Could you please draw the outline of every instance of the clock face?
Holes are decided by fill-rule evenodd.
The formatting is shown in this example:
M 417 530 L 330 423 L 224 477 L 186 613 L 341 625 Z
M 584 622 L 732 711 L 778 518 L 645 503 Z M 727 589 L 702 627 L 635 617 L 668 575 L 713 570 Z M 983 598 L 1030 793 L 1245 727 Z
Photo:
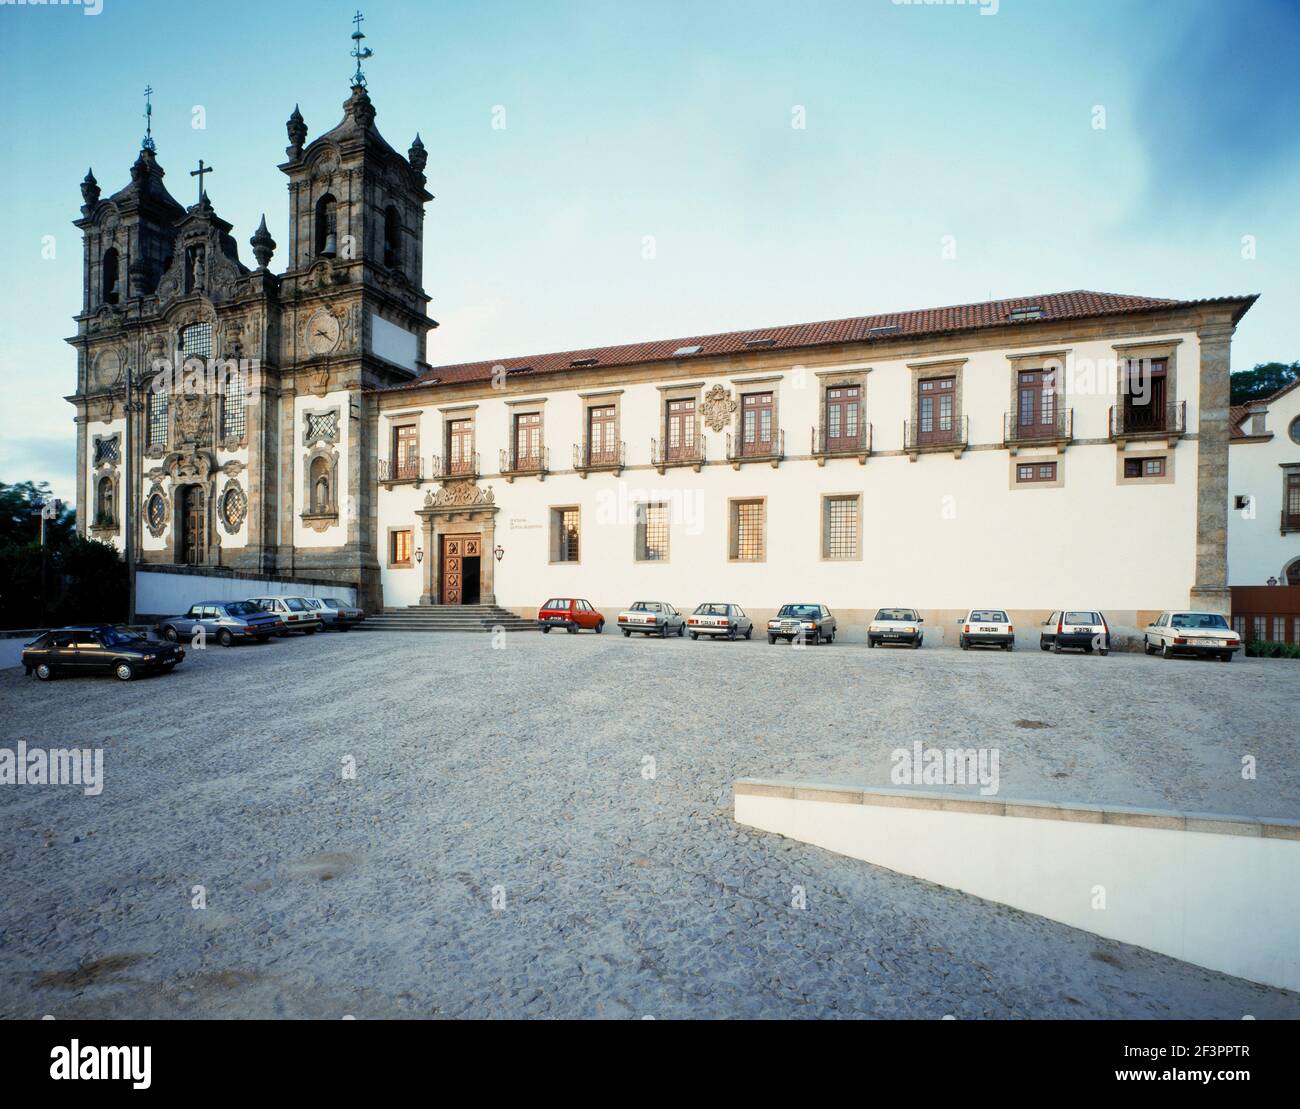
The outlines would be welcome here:
M 319 309 L 312 314 L 307 323 L 306 340 L 309 351 L 313 354 L 319 355 L 328 353 L 336 347 L 340 334 L 340 326 L 337 318 L 324 309 Z

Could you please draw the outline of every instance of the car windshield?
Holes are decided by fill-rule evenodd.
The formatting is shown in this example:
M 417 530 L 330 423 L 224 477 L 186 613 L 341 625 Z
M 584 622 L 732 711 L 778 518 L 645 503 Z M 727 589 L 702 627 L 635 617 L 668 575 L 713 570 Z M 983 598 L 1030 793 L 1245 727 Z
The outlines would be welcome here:
M 727 604 L 709 603 L 703 603 L 696 608 L 695 615 L 716 615 L 723 616 L 728 615 L 729 606 Z
M 970 615 L 969 622 L 1008 623 L 1006 613 L 1000 610 L 973 610 Z
M 644 602 L 638 601 L 632 605 L 630 611 L 653 612 L 657 612 L 661 611 L 661 607 L 659 603 L 653 602 Z
M 342 607 L 339 601 L 333 598 L 323 598 L 322 603 L 326 606 L 332 609 L 337 609 Z
M 120 646 L 128 644 L 141 638 L 138 634 L 128 632 L 114 628 L 103 629 L 99 634 L 101 642 L 106 646 Z
M 243 616 L 257 614 L 261 611 L 257 606 L 247 601 L 238 601 L 229 603 L 224 606 L 226 612 L 233 616 Z
M 295 598 L 287 598 L 284 602 L 291 611 L 305 611 L 306 607 L 301 599 Z
M 1171 618 L 1172 627 L 1183 629 L 1226 629 L 1228 625 L 1222 615 L 1205 613 L 1176 613 Z
M 777 616 L 786 617 L 817 618 L 820 614 L 820 606 L 813 604 L 786 604 L 779 611 Z
M 1099 614 L 1093 611 L 1066 611 L 1063 623 L 1074 625 L 1101 625 L 1103 622 Z
M 915 611 L 910 609 L 896 608 L 886 608 L 877 611 L 876 620 L 881 621 L 917 621 L 917 615 Z

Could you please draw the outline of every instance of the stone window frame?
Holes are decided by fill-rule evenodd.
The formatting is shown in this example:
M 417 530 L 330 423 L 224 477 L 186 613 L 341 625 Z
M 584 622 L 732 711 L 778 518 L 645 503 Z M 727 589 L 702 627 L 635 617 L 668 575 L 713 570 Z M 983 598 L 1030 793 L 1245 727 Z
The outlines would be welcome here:
M 727 524 L 725 536 L 726 545 L 725 552 L 726 561 L 730 564 L 755 565 L 767 563 L 769 550 L 768 539 L 769 518 L 768 513 L 768 499 L 766 495 L 729 497 L 727 501 Z M 761 541 L 762 557 L 755 559 L 740 558 L 732 553 L 738 549 L 738 518 L 737 509 L 739 505 L 755 503 L 762 505 L 762 536 Z
M 1009 365 L 1009 406 L 1007 411 L 1012 430 L 1018 426 L 1019 412 L 1019 376 L 1021 372 L 1056 370 L 1056 375 L 1054 394 L 1057 412 L 1065 412 L 1068 406 L 1062 404 L 1067 394 L 1065 387 L 1068 377 L 1069 360 L 1073 352 L 1073 347 L 1021 353 L 1010 353 L 1006 355 Z
M 108 534 L 117 533 L 121 526 L 121 484 L 118 469 L 101 464 L 92 474 L 92 502 L 94 506 L 90 531 Z M 109 482 L 112 505 L 111 518 L 102 523 L 99 511 L 101 486 L 105 481 Z
M 734 466 L 748 462 L 768 462 L 772 456 L 766 455 L 743 457 L 741 453 L 742 447 L 744 404 L 744 396 L 770 393 L 772 397 L 772 435 L 773 451 L 778 457 L 782 453 L 781 386 L 786 378 L 784 373 L 751 376 L 728 379 L 736 406 L 735 411 L 732 415 L 733 451 L 734 457 L 730 460 Z M 766 554 L 766 541 L 763 548 Z
M 415 427 L 415 456 L 419 473 L 424 473 L 421 462 L 422 438 L 421 418 L 423 410 L 418 410 L 384 414 L 388 422 L 385 434 L 387 457 L 389 468 L 389 477 L 385 484 L 389 486 L 404 482 L 414 482 L 418 486 L 422 479 L 396 477 L 398 460 L 397 447 L 399 430 L 409 427 Z
M 1064 459 L 1058 455 L 1030 455 L 1020 454 L 1012 456 L 1009 460 L 1009 488 L 1013 491 L 1055 489 L 1064 488 Z M 1051 480 L 1034 479 L 1022 481 L 1018 476 L 1018 468 L 1022 466 L 1036 466 L 1048 464 L 1055 465 L 1055 478 Z
M 613 425 L 614 447 L 616 457 L 621 457 L 622 446 L 621 397 L 624 391 L 621 387 L 578 393 L 581 404 L 579 436 L 579 447 L 590 449 L 589 436 L 589 413 L 594 408 L 614 407 Z M 584 452 L 579 458 L 580 464 L 579 469 L 588 469 L 587 461 L 588 455 Z M 606 464 L 600 468 L 609 468 Z
M 450 475 L 451 455 L 451 423 L 468 419 L 470 422 L 470 450 L 472 455 L 478 452 L 479 430 L 477 411 L 479 404 L 462 404 L 442 407 L 438 409 L 441 421 L 438 431 L 438 442 L 440 454 L 443 461 L 443 475 L 452 481 L 461 475 Z
M 303 433 L 303 446 L 309 448 L 322 444 L 336 445 L 341 441 L 342 415 L 341 406 L 336 405 L 330 407 L 315 409 L 303 409 L 302 413 Z M 335 417 L 334 433 L 332 435 L 320 433 L 312 434 L 311 427 L 313 420 L 331 415 Z
M 821 496 L 820 525 L 820 561 L 833 563 L 860 562 L 863 558 L 863 495 L 861 491 L 824 492 Z M 856 505 L 856 522 L 854 542 L 855 548 L 851 555 L 836 557 L 829 554 L 830 503 L 837 500 L 853 500 Z
M 667 565 L 671 560 L 672 543 L 671 538 L 671 502 L 667 499 L 654 497 L 634 502 L 633 511 L 633 563 L 639 565 Z M 661 559 L 645 557 L 646 520 L 641 510 L 652 506 L 662 507 L 666 512 L 665 527 L 665 556 Z
M 1116 406 L 1122 406 L 1125 393 L 1125 379 L 1129 361 L 1138 360 L 1164 360 L 1166 364 L 1165 378 L 1166 382 L 1166 404 L 1177 405 L 1179 401 L 1177 352 L 1183 340 L 1179 338 L 1111 344 L 1116 354 L 1116 363 L 1114 379 L 1114 402 Z M 1165 434 L 1173 434 L 1172 429 L 1167 429 Z
M 248 519 L 249 500 L 247 492 L 237 478 L 231 477 L 223 487 L 217 499 L 216 514 L 221 525 L 228 534 L 237 535 Z M 226 503 L 228 496 L 233 493 L 237 493 L 242 496 L 243 502 L 237 521 L 232 525 L 229 520 L 226 510 Z
M 1116 485 L 1120 487 L 1165 484 L 1173 484 L 1175 479 L 1175 451 L 1171 449 L 1166 450 L 1116 451 L 1117 472 L 1116 477 Z M 1156 476 L 1124 477 L 1125 461 L 1138 460 L 1145 461 L 1157 458 L 1165 460 L 1165 474 Z
M 920 383 L 927 379 L 953 377 L 954 409 L 953 413 L 954 429 L 958 431 L 965 414 L 964 397 L 964 367 L 970 361 L 967 357 L 928 360 L 906 364 L 911 374 L 909 408 L 909 425 L 913 439 L 917 435 L 919 424 Z M 918 453 L 947 451 L 959 456 L 966 448 L 966 443 L 930 444 L 908 447 L 905 439 L 904 448 L 914 461 Z
M 416 547 L 415 538 L 415 529 L 412 525 L 405 526 L 388 526 L 385 555 L 386 568 L 391 569 L 411 569 L 416 567 L 415 554 Z M 411 535 L 409 548 L 412 555 L 408 560 L 394 561 L 394 536 L 402 531 Z
M 162 538 L 165 534 L 172 515 L 172 506 L 171 497 L 161 483 L 154 481 L 143 501 L 144 516 L 144 522 L 153 538 Z M 163 512 L 161 522 L 156 525 L 152 522 L 148 508 L 155 495 L 160 498 L 163 506 Z
M 579 504 L 561 504 L 548 506 L 548 565 L 580 565 L 585 548 L 583 540 L 582 509 Z M 578 513 L 578 558 L 572 559 L 559 557 L 563 544 L 567 543 L 567 537 L 563 532 L 564 514 L 571 511 Z
M 535 476 L 544 481 L 548 466 L 548 457 L 546 437 L 546 420 L 545 407 L 548 397 L 532 397 L 523 399 L 507 399 L 505 403 L 507 407 L 507 459 L 511 467 L 504 475 L 509 483 L 517 476 Z M 517 463 L 516 447 L 517 437 L 516 418 L 522 415 L 537 415 L 539 419 L 539 436 L 540 466 L 538 470 L 518 471 L 515 467 Z
M 92 466 L 96 469 L 111 467 L 115 467 L 121 462 L 121 434 L 116 432 L 109 435 L 94 435 L 92 441 Z M 96 461 L 101 445 L 110 443 L 114 445 L 115 458 L 102 461 Z
M 830 389 L 856 386 L 859 390 L 859 422 L 867 439 L 861 453 L 864 461 L 870 447 L 870 433 L 865 431 L 870 425 L 867 416 L 867 376 L 874 368 L 869 365 L 854 365 L 814 372 L 818 382 L 816 424 L 813 429 L 812 453 L 818 457 L 819 464 L 824 465 L 826 452 L 817 450 L 817 440 L 826 433 L 827 395 Z
M 669 408 L 670 402 L 689 399 L 694 401 L 694 442 L 701 453 L 704 449 L 701 407 L 705 380 L 657 385 L 660 395 L 657 439 L 660 453 L 657 465 L 661 474 L 670 465 L 693 465 L 697 472 L 701 464 L 684 461 L 671 461 L 667 459 Z

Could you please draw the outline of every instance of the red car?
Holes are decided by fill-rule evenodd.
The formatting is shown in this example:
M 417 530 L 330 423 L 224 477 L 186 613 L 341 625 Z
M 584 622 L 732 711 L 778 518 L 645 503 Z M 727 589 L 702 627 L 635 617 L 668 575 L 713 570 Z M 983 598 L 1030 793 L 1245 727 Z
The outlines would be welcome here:
M 602 633 L 605 622 L 605 616 L 584 599 L 552 598 L 539 608 L 537 618 L 539 627 L 546 634 L 554 627 L 563 627 L 571 634 L 585 628 L 593 630 L 598 634 Z

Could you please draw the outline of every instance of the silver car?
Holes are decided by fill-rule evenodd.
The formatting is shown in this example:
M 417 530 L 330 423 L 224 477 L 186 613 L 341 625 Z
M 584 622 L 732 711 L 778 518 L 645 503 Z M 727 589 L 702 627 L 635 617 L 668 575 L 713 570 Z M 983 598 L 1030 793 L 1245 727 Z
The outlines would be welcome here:
M 630 637 L 634 631 L 648 635 L 657 635 L 662 638 L 672 635 L 683 636 L 685 629 L 685 619 L 675 607 L 667 602 L 637 601 L 628 609 L 620 613 L 617 619 L 618 625 L 625 637 Z
M 284 636 L 292 632 L 301 632 L 306 635 L 312 635 L 323 627 L 323 622 L 319 613 L 307 605 L 307 598 L 289 595 L 274 595 L 249 598 L 249 603 L 255 605 L 264 612 L 277 616 L 281 621 L 281 625 L 276 634 Z
M 232 646 L 236 641 L 255 639 L 259 642 L 265 642 L 273 635 L 280 634 L 283 624 L 277 615 L 265 612 L 249 601 L 208 601 L 193 605 L 185 614 L 166 618 L 156 624 L 157 633 L 171 642 L 193 639 L 195 627 L 203 627 L 205 635 L 213 637 L 224 647 Z
M 346 632 L 361 622 L 365 616 L 363 610 L 332 597 L 306 598 L 308 605 L 320 616 L 325 630 L 335 630 Z

